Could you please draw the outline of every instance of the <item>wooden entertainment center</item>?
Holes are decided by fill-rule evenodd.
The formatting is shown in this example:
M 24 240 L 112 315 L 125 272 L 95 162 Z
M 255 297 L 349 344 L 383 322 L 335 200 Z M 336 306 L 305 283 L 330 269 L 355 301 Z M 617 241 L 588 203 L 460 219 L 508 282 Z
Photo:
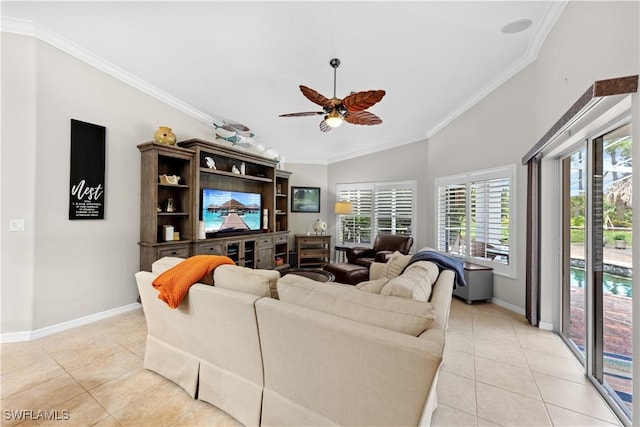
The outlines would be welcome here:
M 199 139 L 189 139 L 174 146 L 150 142 L 138 145 L 141 155 L 140 266 L 141 270 L 150 271 L 152 262 L 165 256 L 186 257 L 199 254 L 229 255 L 238 265 L 254 268 L 288 268 L 288 201 L 290 172 L 277 169 L 278 161 Z M 260 230 L 208 233 L 203 236 L 200 222 L 202 218 L 202 189 L 260 194 L 261 219 L 266 209 L 266 225 L 262 218 Z

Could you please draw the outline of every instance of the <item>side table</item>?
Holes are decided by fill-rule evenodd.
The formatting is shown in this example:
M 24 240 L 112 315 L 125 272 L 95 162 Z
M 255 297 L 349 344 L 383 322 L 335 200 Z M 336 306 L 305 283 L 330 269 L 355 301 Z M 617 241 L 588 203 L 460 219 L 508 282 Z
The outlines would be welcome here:
M 346 254 L 349 248 L 350 247 L 344 246 L 335 246 L 335 262 L 338 263 L 345 263 L 347 262 L 347 258 Z
M 488 301 L 492 298 L 493 278 L 493 268 L 467 262 L 464 262 L 464 275 L 467 286 L 464 287 L 458 286 L 454 289 L 453 294 L 465 300 L 470 305 L 473 301 L 484 300 Z

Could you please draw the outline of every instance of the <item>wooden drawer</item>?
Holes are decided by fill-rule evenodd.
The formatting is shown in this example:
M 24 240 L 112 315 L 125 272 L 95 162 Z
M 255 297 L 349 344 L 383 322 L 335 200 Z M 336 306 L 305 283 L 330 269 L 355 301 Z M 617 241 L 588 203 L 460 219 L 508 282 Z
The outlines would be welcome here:
M 328 256 L 328 250 L 326 249 L 320 248 L 316 249 L 310 248 L 306 248 L 308 249 L 304 249 L 300 250 L 299 256 L 304 258 L 305 257 L 321 257 Z
M 186 258 L 190 256 L 190 244 L 185 244 L 183 245 L 173 245 L 161 247 L 157 247 L 157 258 L 159 259 L 163 257 L 175 257 Z
M 314 237 L 311 236 L 307 237 L 300 237 L 298 240 L 299 244 L 304 245 L 319 245 L 328 244 L 329 242 L 329 238 L 322 236 L 324 237 Z
M 286 235 L 279 235 L 275 237 L 275 244 L 280 244 L 289 242 L 288 241 L 288 236 Z
M 256 240 L 256 244 L 258 248 L 268 248 L 273 246 L 273 239 L 271 238 L 261 238 Z
M 213 255 L 225 255 L 225 245 L 220 242 L 206 242 L 197 244 L 196 249 L 196 254 Z

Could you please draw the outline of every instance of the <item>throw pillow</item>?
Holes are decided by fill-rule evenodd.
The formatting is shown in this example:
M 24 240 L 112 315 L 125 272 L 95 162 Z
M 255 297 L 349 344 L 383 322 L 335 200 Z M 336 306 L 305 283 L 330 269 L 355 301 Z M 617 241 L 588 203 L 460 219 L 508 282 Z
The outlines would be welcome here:
M 267 297 L 278 298 L 276 285 L 281 273 L 275 270 L 266 270 L 254 269 L 232 265 L 224 265 L 214 270 L 214 283 L 216 287 L 234 290 L 260 296 Z
M 383 288 L 380 293 L 382 295 L 397 296 L 411 299 L 419 301 L 429 301 L 431 294 L 433 285 L 436 281 L 439 275 L 439 269 L 436 264 L 428 261 L 418 261 L 407 267 L 403 274 L 390 280 Z
M 390 279 L 397 277 L 407 265 L 411 259 L 411 255 L 405 255 L 399 252 L 400 251 L 395 251 L 385 265 L 382 271 L 381 276 Z
M 390 280 L 386 277 L 382 277 L 378 279 L 361 282 L 355 285 L 356 288 L 362 291 L 376 294 L 380 294 L 381 291 L 384 286 Z
M 286 275 L 278 281 L 278 292 L 280 300 L 340 317 L 411 335 L 418 336 L 430 327 L 435 318 L 435 312 L 432 304 L 403 298 L 387 297 L 366 292 L 361 292 L 351 286 L 347 287 L 318 282 L 302 277 L 289 277 L 295 275 Z

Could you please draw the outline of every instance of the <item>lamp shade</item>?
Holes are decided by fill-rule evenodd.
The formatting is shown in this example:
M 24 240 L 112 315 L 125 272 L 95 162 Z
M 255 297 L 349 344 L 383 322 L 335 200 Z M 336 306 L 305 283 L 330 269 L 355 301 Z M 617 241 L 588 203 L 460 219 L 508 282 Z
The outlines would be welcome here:
M 349 201 L 337 201 L 335 204 L 335 208 L 334 210 L 336 215 L 349 215 L 353 213 L 353 207 L 351 202 Z

